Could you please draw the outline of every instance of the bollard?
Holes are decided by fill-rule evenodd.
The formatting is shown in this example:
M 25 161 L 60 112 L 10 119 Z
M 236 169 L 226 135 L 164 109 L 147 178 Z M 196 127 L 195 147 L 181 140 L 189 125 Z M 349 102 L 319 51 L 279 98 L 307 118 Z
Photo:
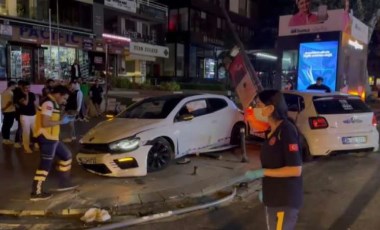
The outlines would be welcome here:
M 245 129 L 243 126 L 240 130 L 241 144 L 242 158 L 241 162 L 244 163 L 248 163 L 249 161 L 248 156 L 247 158 L 246 148 L 245 133 Z
M 198 167 L 196 166 L 194 166 L 194 170 L 192 175 L 197 175 L 197 171 Z

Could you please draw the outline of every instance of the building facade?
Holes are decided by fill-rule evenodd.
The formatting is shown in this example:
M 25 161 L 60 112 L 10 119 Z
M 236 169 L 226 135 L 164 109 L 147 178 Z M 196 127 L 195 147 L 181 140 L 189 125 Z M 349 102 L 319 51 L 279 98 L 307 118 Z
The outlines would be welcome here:
M 194 0 L 178 1 L 162 0 L 161 2 L 167 4 L 170 8 L 168 20 L 167 47 L 168 45 L 170 52 L 169 58 L 166 62 L 164 68 L 164 76 L 168 79 L 176 79 L 176 81 L 224 81 L 226 77 L 225 69 L 219 68 L 218 58 L 219 54 L 231 48 L 236 44 L 222 12 L 221 6 L 225 7 L 240 38 L 248 49 L 251 44 L 255 23 L 253 16 L 256 1 L 250 0 Z
M 115 75 L 120 75 L 130 77 L 137 81 L 143 81 L 146 75 L 154 72 L 159 76 L 164 61 L 168 56 L 169 50 L 164 46 L 167 20 L 167 7 L 152 1 L 138 0 L 70 0 L 66 1 L 56 0 L 0 0 L 0 79 L 11 79 L 15 80 L 24 79 L 29 80 L 34 83 L 42 83 L 48 78 L 61 79 L 70 77 L 70 70 L 75 58 L 80 62 L 82 77 L 98 77 L 104 75 L 107 59 L 109 64 L 109 70 Z M 120 43 L 104 38 L 104 33 L 128 39 L 129 43 Z

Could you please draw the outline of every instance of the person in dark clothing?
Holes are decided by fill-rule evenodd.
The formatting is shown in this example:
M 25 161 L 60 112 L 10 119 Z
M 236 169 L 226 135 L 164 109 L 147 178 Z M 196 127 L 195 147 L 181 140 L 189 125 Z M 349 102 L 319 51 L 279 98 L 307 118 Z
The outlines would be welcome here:
M 15 112 L 15 108 L 13 100 L 13 92 L 16 87 L 16 82 L 12 81 L 9 81 L 7 85 L 7 89 L 2 93 L 1 98 L 1 106 L 3 115 L 2 134 L 3 140 L 3 144 L 9 145 L 14 143 L 10 140 L 10 132 L 13 125 L 16 114 Z
M 46 82 L 46 84 L 44 88 L 42 90 L 42 100 L 40 101 L 44 101 L 46 100 L 49 93 L 50 93 L 54 86 L 55 82 L 53 79 L 48 79 Z
M 23 145 L 25 153 L 30 153 L 34 152 L 30 148 L 30 134 L 33 126 L 35 122 L 36 108 L 36 98 L 34 93 L 30 92 L 30 83 L 23 81 L 20 87 L 21 90 L 18 93 L 14 95 L 14 100 L 18 106 L 20 115 L 20 121 L 22 128 L 22 133 Z M 33 146 L 37 149 L 39 148 L 37 143 Z
M 246 178 L 252 180 L 262 178 L 262 201 L 265 206 L 267 225 L 269 229 L 283 229 L 290 230 L 295 229 L 299 211 L 303 202 L 302 162 L 301 153 L 299 143 L 299 134 L 297 129 L 293 123 L 288 120 L 287 113 L 287 106 L 282 93 L 277 90 L 266 90 L 258 94 L 257 105 L 254 112 L 257 120 L 268 123 L 270 127 L 270 131 L 267 135 L 266 139 L 261 148 L 261 161 L 262 169 L 246 172 Z
M 24 81 L 23 80 L 19 80 L 17 83 L 17 86 L 13 92 L 13 101 L 15 108 L 15 118 L 17 122 L 18 126 L 15 136 L 15 142 L 14 147 L 16 148 L 20 148 L 23 146 L 19 143 L 21 143 L 22 137 L 22 127 L 20 119 L 20 112 L 19 105 L 15 99 L 19 98 L 20 96 L 18 95 L 22 95 L 22 91 L 21 88 L 24 83 Z
M 95 80 L 95 84 L 90 88 L 90 96 L 91 100 L 95 107 L 97 114 L 97 116 L 100 116 L 101 114 L 100 106 L 102 102 L 102 98 L 103 88 L 99 85 L 99 81 L 97 80 Z
M 71 81 L 74 81 L 78 79 L 79 78 L 81 78 L 81 71 L 78 59 L 75 59 L 75 60 L 71 67 Z
M 328 93 L 331 92 L 331 89 L 327 86 L 323 84 L 324 79 L 322 77 L 318 77 L 316 83 L 317 84 L 313 84 L 311 85 L 306 89 L 311 90 L 322 90 Z

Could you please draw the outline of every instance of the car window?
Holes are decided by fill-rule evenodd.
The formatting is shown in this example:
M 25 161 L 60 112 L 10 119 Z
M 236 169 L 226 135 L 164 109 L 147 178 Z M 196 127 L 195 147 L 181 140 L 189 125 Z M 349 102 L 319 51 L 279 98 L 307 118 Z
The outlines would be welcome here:
M 177 117 L 180 116 L 187 114 L 190 114 L 196 117 L 204 115 L 208 113 L 208 108 L 207 103 L 205 99 L 201 99 L 203 100 L 198 100 L 189 102 L 184 105 L 180 110 L 178 113 Z
M 303 97 L 298 95 L 290 94 L 284 94 L 284 96 L 286 103 L 288 107 L 288 111 L 293 112 L 297 112 L 302 111 L 305 107 L 305 105 Z
M 214 98 L 210 98 L 212 99 L 208 99 L 209 107 L 209 112 L 212 113 L 220 110 L 227 107 L 228 105 L 228 104 L 224 99 Z
M 313 99 L 313 103 L 318 114 L 341 114 L 360 113 L 364 113 L 371 112 L 371 109 L 362 101 L 358 98 L 346 97 L 314 97 Z
M 169 114 L 182 99 L 183 98 L 150 98 L 139 102 L 132 106 L 128 108 L 117 117 L 122 118 L 128 118 L 149 119 L 162 119 L 166 118 Z

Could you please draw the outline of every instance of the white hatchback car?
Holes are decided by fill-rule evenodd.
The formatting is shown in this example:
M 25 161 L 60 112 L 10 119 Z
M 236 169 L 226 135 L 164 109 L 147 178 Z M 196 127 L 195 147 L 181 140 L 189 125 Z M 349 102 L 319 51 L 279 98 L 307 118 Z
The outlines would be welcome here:
M 302 135 L 302 146 L 306 159 L 310 159 L 313 156 L 319 156 L 328 155 L 334 153 L 356 151 L 354 152 L 373 151 L 377 151 L 379 147 L 379 136 L 376 118 L 370 108 L 358 97 L 337 92 L 333 93 L 326 93 L 318 91 L 285 91 L 284 95 L 289 111 L 289 116 L 294 120 Z
M 240 128 L 245 126 L 243 114 L 230 99 L 224 96 L 214 95 L 184 95 L 180 94 L 143 99 L 129 107 L 115 118 L 101 123 L 89 131 L 81 140 L 82 147 L 76 158 L 79 164 L 89 171 L 98 174 L 117 177 L 132 176 L 143 176 L 150 172 L 166 168 L 172 159 L 179 158 L 188 154 L 216 151 L 229 148 L 240 143 Z

